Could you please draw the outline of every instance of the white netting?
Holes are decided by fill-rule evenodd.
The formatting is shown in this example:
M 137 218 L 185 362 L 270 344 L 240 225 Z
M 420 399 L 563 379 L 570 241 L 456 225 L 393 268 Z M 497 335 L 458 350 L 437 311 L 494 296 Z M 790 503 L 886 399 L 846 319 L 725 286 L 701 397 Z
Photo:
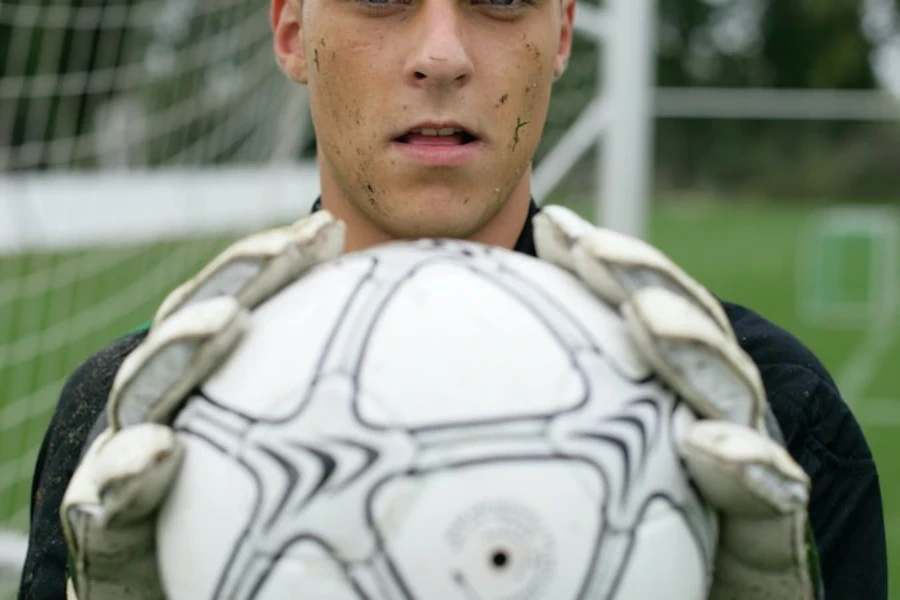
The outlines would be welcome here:
M 24 0 L 0 4 L 0 35 L 9 41 L 0 48 L 0 85 L 0 169 L 7 171 L 209 163 L 264 160 L 280 150 L 290 152 L 300 130 L 264 116 L 280 115 L 298 121 L 302 113 L 284 78 L 279 76 L 272 57 L 267 3 L 242 0 L 213 0 L 197 3 L 187 0 L 147 0 L 139 2 L 75 0 L 70 4 Z M 294 138 L 276 140 L 277 132 L 290 132 Z
M 252 219 L 234 210 L 228 219 L 204 218 L 202 211 L 233 203 L 227 176 L 206 176 L 219 187 L 205 188 L 184 181 L 184 174 L 200 166 L 256 165 L 295 156 L 305 140 L 307 120 L 303 94 L 279 73 L 272 55 L 267 2 L 254 0 L 16 0 L 0 3 L 0 172 L 4 173 L 0 186 L 0 598 L 14 589 L 28 521 L 31 478 L 40 443 L 66 375 L 89 354 L 148 319 L 163 295 L 197 268 L 226 241 L 210 232 L 239 232 L 286 213 L 284 206 Z M 170 172 L 177 168 L 179 176 L 122 178 L 121 172 Z M 193 218 L 198 234 L 186 241 L 161 242 L 159 238 L 185 238 L 187 218 Z

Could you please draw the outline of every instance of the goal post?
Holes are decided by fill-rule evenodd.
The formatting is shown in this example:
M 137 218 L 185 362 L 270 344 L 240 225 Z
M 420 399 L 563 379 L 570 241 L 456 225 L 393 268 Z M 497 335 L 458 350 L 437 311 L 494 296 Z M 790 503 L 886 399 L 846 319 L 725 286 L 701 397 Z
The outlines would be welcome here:
M 607 0 L 601 8 L 580 1 L 577 6 L 576 33 L 596 43 L 597 87 L 596 94 L 556 145 L 536 167 L 533 187 L 536 201 L 544 202 L 573 166 L 591 149 L 597 149 L 593 198 L 594 220 L 605 227 L 638 237 L 646 237 L 650 197 L 654 113 L 655 55 L 656 0 Z

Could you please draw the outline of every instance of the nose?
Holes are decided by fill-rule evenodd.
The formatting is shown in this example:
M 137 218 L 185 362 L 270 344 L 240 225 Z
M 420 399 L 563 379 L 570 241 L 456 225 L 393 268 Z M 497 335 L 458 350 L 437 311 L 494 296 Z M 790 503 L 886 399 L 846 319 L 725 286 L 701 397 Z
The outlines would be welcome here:
M 431 0 L 423 3 L 423 9 L 417 16 L 419 23 L 414 34 L 415 46 L 408 62 L 406 70 L 407 79 L 415 85 L 429 87 L 450 87 L 464 85 L 472 76 L 473 66 L 461 26 L 462 20 L 457 11 L 456 2 L 441 0 Z

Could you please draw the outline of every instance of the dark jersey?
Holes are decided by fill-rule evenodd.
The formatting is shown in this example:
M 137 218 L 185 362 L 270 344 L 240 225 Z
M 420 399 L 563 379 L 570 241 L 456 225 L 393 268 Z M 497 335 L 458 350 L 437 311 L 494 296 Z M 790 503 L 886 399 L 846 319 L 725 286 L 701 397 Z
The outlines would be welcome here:
M 810 507 L 810 519 L 819 552 L 826 599 L 831 600 L 887 600 L 887 567 L 885 533 L 878 477 L 870 450 L 858 424 L 841 397 L 834 382 L 813 353 L 792 336 L 744 307 L 722 302 L 743 348 L 759 366 L 771 407 L 790 453 L 808 473 L 813 483 Z M 140 331 L 120 339 L 87 360 L 68 378 L 38 456 L 33 485 L 30 544 L 19 596 L 20 600 L 64 600 L 67 551 L 58 514 L 64 491 L 107 398 L 118 366 L 147 334 Z M 518 251 L 534 255 L 534 246 L 530 216 L 516 245 Z M 531 217 L 538 209 L 532 205 Z

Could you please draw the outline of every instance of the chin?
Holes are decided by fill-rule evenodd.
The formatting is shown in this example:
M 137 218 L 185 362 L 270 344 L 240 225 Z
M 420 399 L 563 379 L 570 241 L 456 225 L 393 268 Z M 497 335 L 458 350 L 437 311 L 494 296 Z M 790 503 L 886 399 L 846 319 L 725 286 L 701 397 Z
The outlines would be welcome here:
M 392 236 L 399 239 L 444 238 L 466 239 L 474 236 L 489 220 L 494 214 L 483 206 L 479 207 L 474 200 L 464 205 L 430 207 L 426 212 L 419 207 L 410 211 L 390 211 L 390 216 L 383 225 L 383 229 L 390 232 Z
M 474 236 L 480 228 L 480 223 L 472 223 L 468 221 L 456 221 L 424 219 L 417 219 L 392 224 L 392 235 L 399 239 L 443 238 L 466 239 Z

